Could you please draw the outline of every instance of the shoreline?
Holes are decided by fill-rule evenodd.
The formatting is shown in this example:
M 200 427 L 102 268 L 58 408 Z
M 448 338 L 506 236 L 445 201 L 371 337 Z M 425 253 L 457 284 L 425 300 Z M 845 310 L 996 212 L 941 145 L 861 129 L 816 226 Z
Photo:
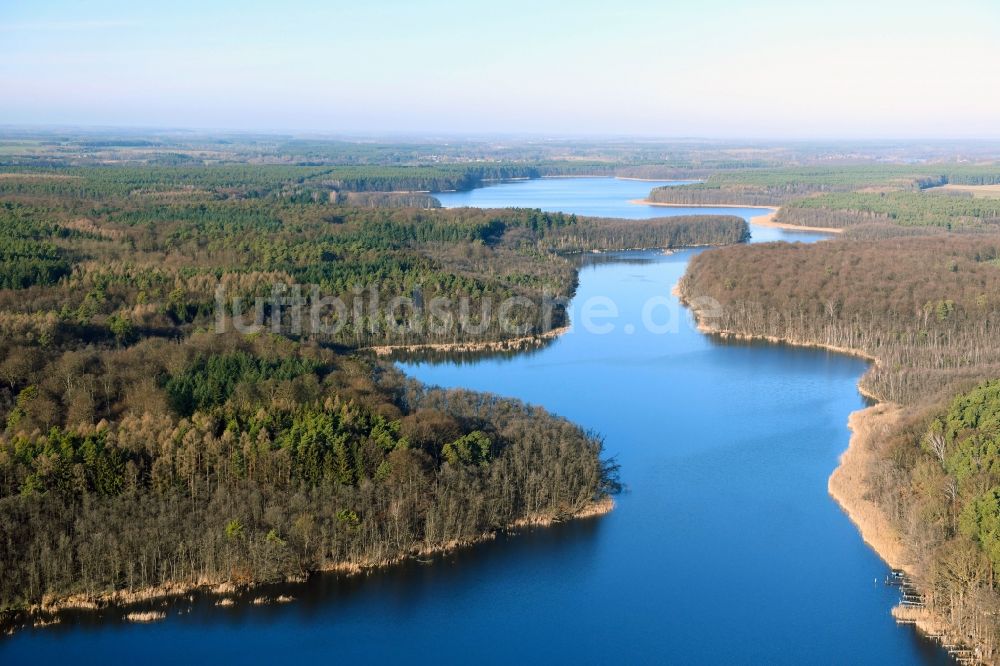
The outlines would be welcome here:
M 769 213 L 750 218 L 750 223 L 762 226 L 802 232 L 828 234 L 839 234 L 843 232 L 844 228 L 822 227 L 812 227 L 801 225 L 777 222 L 775 219 L 780 210 L 780 207 L 776 207 Z
M 903 415 L 903 407 L 895 403 L 881 400 L 861 385 L 864 374 L 857 382 L 857 389 L 862 396 L 876 404 L 851 412 L 848 416 L 848 427 L 851 433 L 847 447 L 839 456 L 837 465 L 827 479 L 827 492 L 855 527 L 865 544 L 890 568 L 902 571 L 912 578 L 916 572 L 909 553 L 899 534 L 883 510 L 866 496 L 871 482 L 870 465 L 874 455 L 874 443 Z M 963 644 L 960 632 L 948 622 L 925 608 L 911 608 L 899 603 L 889 611 L 897 624 L 911 624 L 925 636 L 938 642 L 943 646 Z M 692 310 L 699 331 L 705 334 L 731 339 L 763 341 L 768 343 L 821 349 L 865 359 L 876 365 L 881 363 L 880 359 L 861 350 L 820 343 L 804 342 L 774 336 L 743 334 L 724 329 L 716 329 L 699 321 L 697 310 Z M 671 291 L 685 307 L 689 307 L 678 282 Z
M 903 407 L 891 402 L 885 402 L 851 413 L 847 424 L 851 432 L 848 447 L 841 455 L 837 466 L 828 480 L 828 492 L 858 530 L 865 544 L 893 569 L 901 571 L 911 580 L 917 575 L 909 550 L 883 510 L 866 496 L 871 483 L 871 464 L 875 455 L 875 442 L 894 426 L 903 414 Z M 948 646 L 970 645 L 958 629 L 926 607 L 905 606 L 901 601 L 889 611 L 897 624 L 910 624 L 926 637 L 935 640 L 951 654 Z
M 879 507 L 865 496 L 870 483 L 870 463 L 874 455 L 873 443 L 896 423 L 902 414 L 902 408 L 894 403 L 886 402 L 852 412 L 848 419 L 848 427 L 851 433 L 847 449 L 839 456 L 838 465 L 828 479 L 828 492 L 858 529 L 863 541 L 893 569 L 900 569 L 912 576 L 913 570 L 907 550 L 898 534 Z
M 133 590 L 113 590 L 94 594 L 78 593 L 55 599 L 47 599 L 24 610 L 4 612 L 9 618 L 0 628 L 0 638 L 26 628 L 40 628 L 61 623 L 63 612 L 84 611 L 96 611 L 111 608 L 126 611 L 141 604 L 192 595 L 198 593 L 219 596 L 216 605 L 229 606 L 237 604 L 229 595 L 243 593 L 274 581 L 254 581 L 239 584 L 223 579 L 201 579 L 197 581 L 185 582 L 171 581 L 158 586 Z M 495 539 L 498 534 L 524 529 L 549 527 L 557 523 L 595 518 L 609 514 L 616 506 L 611 495 L 589 502 L 578 510 L 568 514 L 533 514 L 524 516 L 506 525 L 470 538 L 435 544 L 414 545 L 406 552 L 398 556 L 376 560 L 345 561 L 324 563 L 300 576 L 290 576 L 280 583 L 307 584 L 310 574 L 329 573 L 351 576 L 387 568 L 418 558 L 445 554 Z M 130 622 L 159 620 L 164 617 L 133 619 L 134 613 L 123 613 L 122 618 Z
M 621 176 L 614 176 L 615 179 L 620 180 L 643 182 L 660 182 L 675 183 L 679 182 L 687 184 L 699 183 L 704 181 L 696 179 L 691 179 L 677 178 L 673 179 L 669 178 L 645 178 Z
M 420 343 L 408 345 L 380 345 L 360 348 L 356 351 L 372 351 L 378 356 L 388 356 L 395 352 L 424 352 L 428 351 L 445 352 L 519 351 L 531 346 L 559 337 L 568 332 L 572 326 L 567 325 L 547 331 L 543 333 L 495 341 L 438 343 Z
M 760 334 L 747 334 L 725 329 L 715 328 L 707 324 L 697 322 L 697 330 L 705 334 L 727 339 L 746 341 L 756 341 L 805 348 L 821 349 L 844 355 L 861 358 L 877 365 L 881 363 L 880 359 L 866 352 L 853 348 L 834 345 L 826 343 L 799 341 L 792 339 Z M 858 390 L 863 396 L 871 400 L 881 403 L 879 398 L 859 385 Z M 682 298 L 682 304 L 688 307 L 687 302 L 683 297 L 678 284 L 674 294 Z
M 763 226 L 796 231 L 825 234 L 838 234 L 843 232 L 843 228 L 821 227 L 813 227 L 776 222 L 774 219 L 780 210 L 780 206 L 745 205 L 739 204 L 687 204 L 654 202 L 647 199 L 636 199 L 628 201 L 630 204 L 660 207 L 687 208 L 735 208 L 768 210 L 770 211 L 750 218 L 749 223 Z

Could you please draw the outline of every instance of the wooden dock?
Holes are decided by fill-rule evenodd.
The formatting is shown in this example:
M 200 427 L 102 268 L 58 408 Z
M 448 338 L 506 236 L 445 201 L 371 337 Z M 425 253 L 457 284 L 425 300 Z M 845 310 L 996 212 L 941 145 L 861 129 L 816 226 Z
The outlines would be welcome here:
M 899 608 L 917 611 L 926 609 L 926 602 L 925 598 L 908 575 L 903 570 L 893 569 L 885 578 L 885 585 L 899 588 L 900 594 Z M 924 635 L 940 643 L 949 656 L 960 664 L 972 666 L 983 664 L 976 650 L 954 640 L 954 637 L 943 634 L 937 634 L 924 631 Z M 898 623 L 919 625 L 917 617 L 906 617 L 906 613 L 893 613 Z

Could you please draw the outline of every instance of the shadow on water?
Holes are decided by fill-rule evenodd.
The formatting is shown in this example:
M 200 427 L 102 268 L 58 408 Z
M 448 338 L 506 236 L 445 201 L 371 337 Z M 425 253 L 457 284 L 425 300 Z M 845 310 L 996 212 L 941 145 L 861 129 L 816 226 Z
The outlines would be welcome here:
M 442 350 L 421 350 L 417 351 L 395 350 L 383 358 L 399 363 L 407 363 L 448 364 L 458 366 L 473 366 L 485 361 L 512 361 L 516 359 L 529 358 L 542 352 L 557 340 L 553 338 L 543 338 L 532 342 L 521 348 L 502 350 L 452 351 Z
M 577 267 L 588 267 L 614 264 L 623 265 L 643 265 L 651 263 L 676 253 L 678 251 L 650 250 L 629 250 L 623 251 L 579 254 L 571 256 Z
M 792 365 L 797 356 L 814 368 L 817 352 L 831 362 L 835 362 L 839 358 L 852 355 L 813 346 L 794 345 L 789 343 L 754 339 L 744 339 L 708 334 L 706 338 L 712 346 L 719 348 L 744 349 L 752 349 L 759 354 L 784 354 Z M 859 396 L 866 407 L 874 406 L 879 402 L 859 391 Z
M 112 607 L 96 610 L 67 610 L 59 613 L 60 623 L 42 628 L 24 628 L 16 636 L 29 639 L 31 634 L 41 632 L 56 639 L 84 631 L 137 628 L 125 617 L 132 612 L 161 612 L 173 622 L 205 626 L 214 625 L 233 628 L 291 618 L 312 623 L 337 620 L 338 616 L 358 613 L 358 607 L 375 603 L 393 608 L 395 614 L 417 613 L 426 601 L 444 590 L 468 587 L 484 577 L 510 568 L 512 563 L 527 561 L 557 561 L 573 553 L 586 552 L 587 543 L 597 540 L 601 527 L 601 519 L 584 519 L 559 523 L 546 527 L 529 527 L 496 534 L 494 538 L 458 548 L 449 552 L 411 558 L 389 566 L 356 574 L 314 573 L 306 581 L 264 584 L 230 593 L 216 594 L 206 589 L 124 607 Z M 221 606 L 218 602 L 224 599 L 233 601 L 232 605 Z

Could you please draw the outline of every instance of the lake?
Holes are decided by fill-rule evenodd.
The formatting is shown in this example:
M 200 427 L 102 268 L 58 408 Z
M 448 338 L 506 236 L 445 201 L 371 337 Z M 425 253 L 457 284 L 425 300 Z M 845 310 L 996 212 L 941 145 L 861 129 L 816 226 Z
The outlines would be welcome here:
M 43 662 L 69 657 L 75 663 L 105 663 L 141 657 L 144 663 L 183 663 L 189 661 L 367 663 L 379 662 L 470 663 L 558 662 L 563 663 L 949 663 L 941 650 L 889 616 L 899 592 L 881 583 L 888 571 L 826 491 L 827 479 L 848 442 L 847 415 L 865 404 L 855 388 L 865 362 L 823 351 L 772 345 L 724 343 L 700 334 L 670 292 L 697 249 L 673 253 L 633 252 L 584 264 L 570 315 L 579 322 L 581 305 L 602 296 L 619 308 L 606 333 L 587 332 L 578 326 L 535 354 L 462 363 L 403 363 L 404 371 L 428 383 L 494 392 L 534 402 L 601 434 L 619 463 L 626 488 L 610 515 L 507 536 L 421 564 L 415 562 L 354 579 L 326 575 L 290 589 L 297 601 L 283 606 L 216 608 L 208 596 L 171 604 L 167 621 L 135 626 L 89 614 L 54 628 L 24 631 L 0 642 L 0 664 Z M 445 206 L 525 206 L 583 214 L 637 218 L 706 211 L 631 205 L 657 183 L 606 179 L 543 179 L 437 195 Z M 823 236 L 754 227 L 754 240 L 816 241 Z M 652 331 L 642 323 L 643 306 L 655 298 L 659 304 L 653 319 L 668 332 Z M 707 211 L 751 217 L 761 210 L 732 208 Z

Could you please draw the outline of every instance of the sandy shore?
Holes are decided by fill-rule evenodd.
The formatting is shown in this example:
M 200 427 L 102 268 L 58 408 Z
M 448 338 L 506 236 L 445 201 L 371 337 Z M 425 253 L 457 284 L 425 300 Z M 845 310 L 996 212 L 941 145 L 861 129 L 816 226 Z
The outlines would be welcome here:
M 769 210 L 769 212 L 749 218 L 750 224 L 798 231 L 829 234 L 841 233 L 843 228 L 817 227 L 780 223 L 774 220 L 781 207 L 735 204 L 714 204 L 710 205 L 700 204 L 681 204 L 654 202 L 647 199 L 635 199 L 628 202 L 632 204 L 663 207 L 684 208 L 701 208 L 705 209 L 718 208 L 752 208 Z
M 805 232 L 829 234 L 838 234 L 843 232 L 843 228 L 821 227 L 815 227 L 776 222 L 775 220 L 780 208 L 777 208 L 766 214 L 750 218 L 750 223 L 755 225 L 769 227 Z
M 915 571 L 910 555 L 898 532 L 882 509 L 866 495 L 872 483 L 870 472 L 876 453 L 876 442 L 897 424 L 902 414 L 902 407 L 893 403 L 885 402 L 849 414 L 848 423 L 851 434 L 848 446 L 828 480 L 828 491 L 858 530 L 864 542 L 890 567 L 902 570 L 912 578 Z M 958 645 L 963 642 L 948 622 L 925 608 L 915 608 L 898 605 L 892 609 L 893 618 L 900 624 L 912 624 L 924 634 L 946 644 Z M 806 343 L 769 336 L 754 336 L 713 328 L 699 322 L 698 329 L 707 334 L 736 339 L 765 341 L 780 344 L 818 348 L 867 359 L 877 364 L 880 359 L 860 350 L 817 343 Z M 863 388 L 859 382 L 858 391 L 871 400 L 878 399 Z M 686 304 L 679 282 L 672 291 Z
M 518 351 L 561 336 L 570 330 L 570 326 L 565 326 L 539 334 L 497 341 L 441 343 L 428 343 L 408 345 L 389 345 L 375 346 L 359 349 L 359 351 L 372 351 L 379 356 L 390 355 L 394 352 L 471 352 L 494 351 Z
M 872 407 L 854 412 L 848 417 L 851 436 L 848 447 L 828 481 L 828 491 L 858 529 L 865 543 L 891 567 L 905 572 L 912 580 L 916 573 L 910 554 L 899 534 L 880 507 L 866 496 L 872 484 L 871 473 L 872 463 L 876 462 L 876 442 L 897 425 L 903 409 L 894 403 L 882 403 Z M 962 646 L 966 640 L 944 619 L 926 608 L 900 605 L 894 607 L 891 612 L 897 623 L 914 625 L 922 633 L 939 641 L 943 645 Z
M 828 482 L 828 491 L 858 528 L 864 541 L 891 567 L 913 573 L 905 546 L 896 531 L 878 506 L 865 496 L 871 484 L 870 466 L 875 456 L 875 442 L 897 424 L 902 409 L 893 403 L 884 403 L 851 413 L 848 423 L 852 434 L 847 448 Z

